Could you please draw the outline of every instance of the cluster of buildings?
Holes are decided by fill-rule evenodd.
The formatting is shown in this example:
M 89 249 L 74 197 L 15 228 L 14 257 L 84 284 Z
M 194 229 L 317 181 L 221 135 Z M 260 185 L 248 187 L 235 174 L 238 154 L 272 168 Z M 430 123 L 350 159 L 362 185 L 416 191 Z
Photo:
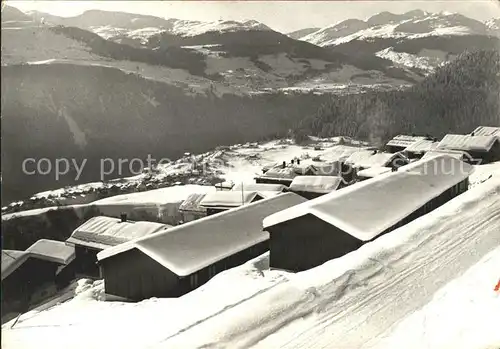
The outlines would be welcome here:
M 83 276 L 104 279 L 106 294 L 118 299 L 136 301 L 152 297 L 176 297 L 187 293 L 205 283 L 220 272 L 238 265 L 269 251 L 271 268 L 295 272 L 306 270 L 353 251 L 365 244 L 435 209 L 468 189 L 468 180 L 473 168 L 473 159 L 487 162 L 500 160 L 500 127 L 480 127 L 468 135 L 447 135 L 440 141 L 427 136 L 397 136 L 386 145 L 385 151 L 339 145 L 324 153 L 323 158 L 308 162 L 295 159 L 264 168 L 253 183 L 231 184 L 223 183 L 213 192 L 192 194 L 178 207 L 184 223 L 174 226 L 155 222 L 131 221 L 124 214 L 120 218 L 94 217 L 76 229 L 66 242 L 41 240 L 25 251 L 2 251 L 2 288 L 7 310 L 22 311 L 23 304 L 32 302 L 34 295 L 49 284 L 56 290 L 66 286 L 74 277 Z

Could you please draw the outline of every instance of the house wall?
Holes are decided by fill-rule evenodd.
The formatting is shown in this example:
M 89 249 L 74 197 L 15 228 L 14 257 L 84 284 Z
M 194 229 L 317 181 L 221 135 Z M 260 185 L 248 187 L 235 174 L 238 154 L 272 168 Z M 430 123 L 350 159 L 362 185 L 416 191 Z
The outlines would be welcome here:
M 425 154 L 427 152 L 414 152 L 404 151 L 404 154 L 410 159 L 418 159 L 422 158 Z
M 303 271 L 320 265 L 332 259 L 340 257 L 359 248 L 362 244 L 361 241 L 339 229 L 323 221 L 312 215 L 305 215 L 269 228 L 270 238 L 270 267 L 280 269 L 296 272 Z
M 213 264 L 187 277 L 179 277 L 137 249 L 131 250 L 104 260 L 100 264 L 101 276 L 105 281 L 105 293 L 112 295 L 122 297 L 130 300 L 137 301 L 153 297 L 179 297 L 195 289 L 204 284 L 213 277 L 224 270 L 240 265 L 266 252 L 269 248 L 268 241 L 265 241 Z
M 94 249 L 83 246 L 75 245 L 75 258 L 73 262 L 75 265 L 74 269 L 76 274 L 79 275 L 97 278 L 99 277 L 99 268 L 97 264 L 97 255 L 101 250 Z
M 263 254 L 269 250 L 269 239 L 228 257 L 213 264 L 187 277 L 181 279 L 180 284 L 181 293 L 184 294 L 189 292 L 203 285 L 220 272 L 230 269 L 243 264 L 250 260 L 255 258 Z
M 204 212 L 192 211 L 181 211 L 182 217 L 182 219 L 184 223 L 193 221 L 204 217 L 208 215 Z
M 215 214 L 229 210 L 231 208 L 206 208 L 207 216 L 213 215 Z
M 29 259 L 2 281 L 1 299 L 2 309 L 1 308 L 2 318 L 7 314 L 12 312 L 19 313 L 27 311 L 30 305 L 36 304 L 43 299 L 51 296 L 55 293 L 56 287 L 55 285 L 56 271 L 59 265 L 57 263 L 31 258 Z
M 303 191 L 291 191 L 309 200 L 311 200 L 315 198 L 319 197 L 326 194 L 322 193 L 319 193 Z
M 386 151 L 389 153 L 396 153 L 402 151 L 406 149 L 406 147 L 398 146 L 394 146 L 386 145 Z
M 216 207 L 218 208 L 211 207 L 207 207 L 206 210 L 206 216 L 209 216 L 218 213 L 226 211 L 230 209 L 236 208 L 240 206 L 235 206 L 233 207 Z M 257 195 L 253 200 L 245 204 L 253 203 L 259 201 L 263 199 L 264 198 L 259 195 Z
M 268 228 L 270 235 L 270 267 L 274 268 L 297 272 L 313 268 L 322 264 L 329 260 L 340 257 L 357 249 L 365 243 L 353 237 L 347 233 L 311 215 L 306 215 Z M 468 179 L 466 179 L 441 194 L 371 240 L 373 240 L 406 224 L 432 211 L 455 197 L 468 190 Z
M 419 208 L 396 224 L 383 232 L 383 233 L 371 240 L 396 229 L 430 212 L 446 203 L 455 197 L 459 195 L 468 190 L 469 181 L 467 177 L 467 179 L 450 188 L 435 198 Z
M 352 182 L 355 178 L 355 176 L 356 170 L 350 165 L 343 162 L 341 165 L 341 176 L 344 180 L 344 181 L 348 183 Z
M 104 278 L 105 286 L 105 292 L 108 294 L 125 298 L 136 301 L 153 297 L 174 297 L 179 296 L 179 278 L 173 273 L 137 249 L 131 250 L 101 261 L 100 266 L 101 277 Z
M 256 183 L 261 183 L 278 184 L 282 184 L 286 186 L 290 186 L 292 179 L 278 179 L 262 177 L 256 177 L 255 179 Z

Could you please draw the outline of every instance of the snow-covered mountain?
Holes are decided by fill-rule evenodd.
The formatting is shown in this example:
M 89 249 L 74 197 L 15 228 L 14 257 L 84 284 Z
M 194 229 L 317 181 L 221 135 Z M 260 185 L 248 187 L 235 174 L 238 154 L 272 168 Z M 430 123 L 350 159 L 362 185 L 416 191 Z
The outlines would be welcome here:
M 225 21 L 207 22 L 167 19 L 116 12 L 88 11 L 79 16 L 67 18 L 32 12 L 33 22 L 8 28 L 3 35 L 4 42 L 2 59 L 4 64 L 37 63 L 51 64 L 56 63 L 87 64 L 112 66 L 150 78 L 192 90 L 203 93 L 212 89 L 216 94 L 229 93 L 241 94 L 256 93 L 266 90 L 296 87 L 300 90 L 322 89 L 322 86 L 333 84 L 391 84 L 404 85 L 421 79 L 423 75 L 419 69 L 402 69 L 391 67 L 391 61 L 374 55 L 353 58 L 303 41 L 295 40 L 256 21 Z M 106 25 L 106 14 L 110 18 Z
M 395 14 L 388 12 L 383 12 L 371 17 L 367 21 L 357 20 L 347 20 L 305 35 L 298 39 L 324 47 L 328 47 L 336 52 L 366 55 L 371 54 L 392 60 L 397 67 L 418 67 L 430 70 L 439 65 L 445 63 L 466 49 L 485 49 L 493 47 L 499 43 L 498 34 L 498 20 L 491 20 L 485 23 L 472 19 L 460 14 L 447 12 L 433 13 L 416 10 L 401 14 Z
M 288 36 L 294 39 L 299 39 L 305 36 L 317 31 L 321 29 L 320 27 L 315 27 L 311 28 L 305 28 L 297 30 L 287 33 L 287 37 Z
M 271 30 L 269 27 L 255 20 L 237 21 L 222 20 L 210 22 L 206 22 L 190 20 L 184 20 L 172 18 L 168 19 L 152 16 L 141 15 L 122 12 L 115 12 L 96 10 L 89 10 L 77 16 L 71 17 L 60 17 L 36 11 L 33 11 L 28 13 L 35 22 L 40 23 L 57 25 L 72 26 L 89 30 L 99 35 L 104 38 L 118 42 L 136 45 L 145 45 L 150 37 L 163 32 L 182 37 L 190 37 L 204 34 L 212 32 L 216 32 L 220 33 L 242 31 L 262 31 Z
M 487 27 L 490 34 L 493 35 L 500 36 L 500 18 L 495 18 L 489 20 L 485 23 Z
M 145 155 L 152 150 L 177 155 L 185 149 L 201 151 L 218 143 L 232 144 L 286 131 L 298 119 L 315 113 L 318 107 L 330 98 L 329 94 L 341 95 L 390 89 L 402 89 L 423 79 L 430 69 L 451 59 L 457 54 L 479 44 L 489 48 L 499 41 L 483 35 L 425 36 L 415 39 L 393 38 L 394 29 L 387 38 L 345 39 L 362 33 L 396 27 L 402 23 L 394 23 L 358 30 L 370 24 L 356 20 L 347 20 L 324 32 L 339 36 L 358 31 L 335 39 L 347 41 L 343 44 L 322 47 L 312 43 L 292 38 L 255 21 L 218 21 L 209 23 L 162 18 L 118 12 L 88 11 L 78 16 L 65 18 L 37 12 L 30 13 L 31 19 L 5 5 L 2 14 L 2 118 L 10 121 L 7 125 L 31 139 L 22 145 L 7 132 L 3 143 L 21 148 L 6 164 L 3 175 L 17 181 L 20 176 L 6 174 L 21 169 L 15 163 L 31 152 L 51 153 L 60 148 L 68 152 L 68 157 L 81 156 L 83 151 L 99 156 L 99 149 L 110 147 L 116 152 Z M 12 186 L 17 192 L 12 198 L 21 198 L 38 190 L 49 189 L 48 184 L 36 189 L 35 183 Z M 135 124 L 149 127 L 133 145 L 127 137 L 137 136 Z M 441 31 L 431 14 L 412 13 L 426 17 L 425 25 Z M 48 135 L 58 131 L 57 147 L 39 133 L 43 128 Z M 86 181 L 96 180 L 91 175 Z M 119 126 L 111 120 L 120 120 Z
M 351 35 L 365 29 L 369 28 L 371 26 L 366 22 L 361 20 L 355 19 L 349 19 L 324 28 L 318 30 L 302 37 L 298 39 L 305 41 L 321 46 L 325 46 L 329 45 L 331 41 L 342 37 Z

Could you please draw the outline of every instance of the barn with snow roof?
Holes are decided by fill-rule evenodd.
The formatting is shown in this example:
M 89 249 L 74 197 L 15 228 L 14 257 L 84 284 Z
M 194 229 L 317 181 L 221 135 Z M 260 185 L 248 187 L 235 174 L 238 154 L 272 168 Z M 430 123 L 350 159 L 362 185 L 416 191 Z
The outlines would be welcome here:
M 360 170 L 357 174 L 358 180 L 361 181 L 372 178 L 390 172 L 394 171 L 395 170 L 389 167 L 372 167 L 362 170 Z
M 309 269 L 322 264 L 329 260 L 340 257 L 355 250 L 364 244 L 413 220 L 431 211 L 468 189 L 468 177 L 473 170 L 472 166 L 449 156 L 442 156 L 418 161 L 403 167 L 397 171 L 378 176 L 368 181 L 359 182 L 343 189 L 279 212 L 264 219 L 264 229 L 270 233 L 270 267 L 296 272 Z
M 98 277 L 99 271 L 97 264 L 97 253 L 107 248 L 111 247 L 170 228 L 170 225 L 152 222 L 140 221 L 129 221 L 124 214 L 120 219 L 103 216 L 94 217 L 87 221 L 76 229 L 66 241 L 67 244 L 75 246 L 76 261 L 78 266 L 77 273 L 88 276 Z
M 25 251 L 11 250 L 2 250 L 2 323 L 6 314 L 16 312 L 25 312 L 28 306 L 37 304 L 40 301 L 55 294 L 57 290 L 68 285 L 73 278 L 74 274 L 70 270 L 75 257 L 75 250 L 72 246 L 67 246 L 64 242 L 42 239 L 36 242 Z
M 200 207 L 205 208 L 208 216 L 244 205 L 261 200 L 266 196 L 255 191 L 245 191 L 241 192 L 237 191 L 218 191 L 216 192 L 207 194 L 200 202 Z
M 267 192 L 268 193 L 272 192 L 279 193 L 286 191 L 287 187 L 284 185 L 280 184 L 258 183 L 248 183 L 242 182 L 244 183 L 239 183 L 235 185 L 232 189 L 232 191 L 237 191 L 241 192 L 241 190 L 246 191 Z
M 408 147 L 417 142 L 424 140 L 431 140 L 432 138 L 428 136 L 405 135 L 397 135 L 386 144 L 386 150 L 391 153 L 394 153 L 404 151 Z
M 338 189 L 342 188 L 345 184 L 342 178 L 337 176 L 299 176 L 295 177 L 290 186 L 289 190 L 302 196 L 307 199 L 313 199 L 318 197 L 329 193 Z
M 500 127 L 498 126 L 495 127 L 491 126 L 478 126 L 471 134 L 471 135 L 480 136 L 495 136 L 499 138 L 500 138 Z
M 269 215 L 307 201 L 295 193 L 285 193 L 191 222 L 102 251 L 98 255 L 101 273 L 105 281 L 105 290 L 106 294 L 132 300 L 140 300 L 152 297 L 175 297 L 180 296 L 200 286 L 222 271 L 239 265 L 266 252 L 268 248 L 269 234 L 262 229 L 262 220 Z
M 491 162 L 500 161 L 500 138 L 496 135 L 478 135 L 474 134 L 468 135 L 448 134 L 438 144 L 437 149 L 461 151 L 467 152 L 470 156 L 470 158 L 468 162 L 478 164 L 486 164 Z

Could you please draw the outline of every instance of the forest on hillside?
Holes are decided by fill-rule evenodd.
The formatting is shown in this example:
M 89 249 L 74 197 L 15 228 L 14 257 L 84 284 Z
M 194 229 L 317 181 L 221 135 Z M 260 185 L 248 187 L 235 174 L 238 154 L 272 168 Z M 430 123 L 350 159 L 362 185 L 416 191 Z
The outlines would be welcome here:
M 323 137 L 342 135 L 368 140 L 376 144 L 382 144 L 398 133 L 429 134 L 439 138 L 449 132 L 467 133 L 479 125 L 500 125 L 500 53 L 496 50 L 482 50 L 474 52 L 465 52 L 452 62 L 439 68 L 424 80 L 403 91 L 371 92 L 334 97 L 320 106 L 316 112 L 309 115 L 296 124 L 293 133 L 297 141 L 301 141 L 307 135 L 315 135 Z
M 18 66 L 2 67 L 2 174 L 3 188 L 2 199 L 6 202 L 22 199 L 40 191 L 99 180 L 100 176 L 100 159 L 138 158 L 145 159 L 148 154 L 155 158 L 175 159 L 185 152 L 202 153 L 218 146 L 294 135 L 299 142 L 306 134 L 325 137 L 342 135 L 381 144 L 398 133 L 428 134 L 438 137 L 450 132 L 468 133 L 478 125 L 500 125 L 499 51 L 465 52 L 457 59 L 408 89 L 389 91 L 374 91 L 345 95 L 305 93 L 287 94 L 281 91 L 253 96 L 217 95 L 186 95 L 182 89 L 146 79 L 111 68 L 53 64 L 49 66 Z M 22 159 L 43 157 L 53 160 L 62 157 L 79 161 L 88 160 L 84 173 L 76 182 L 74 170 L 57 180 L 50 176 L 29 177 L 22 173 Z M 112 177 L 125 177 L 132 173 L 122 172 Z

